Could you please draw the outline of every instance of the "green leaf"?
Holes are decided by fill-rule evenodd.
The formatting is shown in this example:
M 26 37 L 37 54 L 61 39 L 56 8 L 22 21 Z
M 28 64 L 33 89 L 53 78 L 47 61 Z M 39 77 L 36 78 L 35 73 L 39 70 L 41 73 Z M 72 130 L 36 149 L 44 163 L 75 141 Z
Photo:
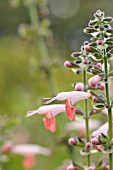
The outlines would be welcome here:
M 113 18 L 111 17 L 107 17 L 103 18 L 103 21 L 106 22 L 112 22 L 113 20 Z
M 113 77 L 113 70 L 110 72 L 109 72 L 108 76 L 111 77 Z
M 93 26 L 97 24 L 98 22 L 98 20 L 89 20 L 91 21 L 87 24 L 90 26 Z
M 83 31 L 88 34 L 94 33 L 98 32 L 97 29 L 93 28 L 90 28 L 88 27 L 83 30 Z
M 105 31 L 108 33 L 113 34 L 113 29 L 109 29 Z

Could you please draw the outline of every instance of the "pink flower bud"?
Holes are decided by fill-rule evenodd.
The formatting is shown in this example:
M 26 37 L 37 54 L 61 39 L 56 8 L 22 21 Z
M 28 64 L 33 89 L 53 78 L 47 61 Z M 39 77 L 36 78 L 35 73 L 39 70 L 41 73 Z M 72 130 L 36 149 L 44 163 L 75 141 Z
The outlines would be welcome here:
M 90 50 L 90 46 L 89 45 L 85 45 L 84 48 L 85 51 L 89 51 Z
M 95 101 L 95 103 L 98 102 L 98 98 L 94 96 L 92 99 L 94 103 Z
M 84 84 L 82 83 L 77 83 L 75 86 L 75 91 L 83 91 L 84 89 Z
M 104 44 L 103 43 L 103 40 L 99 39 L 98 41 L 97 39 L 97 44 L 100 45 Z
M 102 64 L 101 63 L 97 63 L 96 66 L 99 68 L 101 68 Z
M 77 142 L 78 141 L 74 138 L 69 138 L 68 142 L 70 146 L 71 145 L 75 145 Z
M 98 150 L 98 151 L 102 151 L 103 147 L 102 145 L 94 145 L 94 148 Z
M 5 142 L 7 143 L 3 145 L 2 150 L 3 153 L 6 154 L 10 151 L 11 151 L 11 150 L 13 146 L 12 142 L 8 141 L 9 142 Z
M 95 88 L 96 88 L 96 86 L 100 81 L 102 78 L 102 77 L 98 75 L 94 75 L 96 76 L 90 78 L 88 82 L 90 86 L 90 87 Z
M 74 164 L 70 164 L 66 169 L 67 170 L 76 170 L 73 165 Z
M 104 170 L 109 170 L 109 165 L 105 165 Z
M 64 63 L 64 67 L 69 68 L 71 65 L 70 61 L 65 61 Z
M 94 145 L 100 144 L 99 143 L 99 142 L 98 138 L 95 137 L 91 139 L 91 143 Z
M 98 88 L 103 91 L 105 88 L 105 84 L 101 82 L 101 83 L 98 84 Z
M 95 169 L 94 166 L 91 166 L 87 169 L 90 170 L 94 170 Z
M 91 143 L 89 142 L 86 143 L 86 148 L 89 149 L 91 148 Z
M 85 59 L 83 63 L 85 64 L 89 64 L 90 61 L 87 59 Z

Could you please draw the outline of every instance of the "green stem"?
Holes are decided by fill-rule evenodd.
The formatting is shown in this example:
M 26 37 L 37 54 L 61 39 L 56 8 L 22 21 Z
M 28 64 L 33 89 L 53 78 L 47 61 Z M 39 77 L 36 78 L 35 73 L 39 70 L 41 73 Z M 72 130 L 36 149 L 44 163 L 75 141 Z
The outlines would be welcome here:
M 106 77 L 107 82 L 106 80 L 105 83 L 105 89 L 106 97 L 108 108 L 108 117 L 109 129 L 108 134 L 109 132 L 109 139 L 111 142 L 112 138 L 112 111 L 110 103 L 109 91 L 108 76 L 108 70 L 107 66 L 108 62 L 106 54 L 106 50 L 104 50 L 104 70 Z M 109 155 L 109 162 L 110 170 L 113 170 L 113 166 L 112 159 L 113 155 L 111 152 Z
M 38 35 L 37 40 L 40 54 L 42 61 L 42 67 L 43 65 L 47 66 L 45 70 L 48 70 L 44 73 L 46 73 L 49 83 L 51 91 L 52 91 L 52 94 L 57 94 L 55 93 L 59 90 L 57 90 L 57 86 L 56 82 L 52 73 L 52 70 L 51 72 L 49 67 L 48 69 L 48 65 L 50 65 L 50 61 L 51 63 L 48 50 L 45 37 L 41 35 Z M 29 6 L 29 13 L 31 21 L 32 24 L 37 32 L 37 34 L 40 26 L 40 22 L 37 10 L 37 8 L 36 4 L 32 4 L 30 5 Z
M 89 121 L 88 108 L 88 100 L 86 99 L 84 103 L 85 107 L 85 117 L 86 131 L 86 142 L 89 142 Z M 85 86 L 87 83 L 87 76 L 85 68 L 83 71 L 83 82 Z M 88 153 L 87 158 L 87 166 L 90 166 L 90 156 Z

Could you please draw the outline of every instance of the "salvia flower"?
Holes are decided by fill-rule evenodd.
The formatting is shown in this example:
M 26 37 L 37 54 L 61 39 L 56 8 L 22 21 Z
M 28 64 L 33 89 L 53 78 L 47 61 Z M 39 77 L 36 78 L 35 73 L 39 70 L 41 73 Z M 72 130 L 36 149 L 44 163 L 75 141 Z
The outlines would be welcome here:
M 43 118 L 44 126 L 45 124 L 46 129 L 50 130 L 51 132 L 55 132 L 56 128 L 56 121 L 54 117 L 55 116 L 60 113 L 63 112 L 65 112 L 65 105 L 63 104 L 54 104 L 52 105 L 47 105 L 39 107 L 38 109 L 33 111 L 29 111 L 26 116 L 27 117 L 31 116 L 38 113 L 39 114 L 45 114 L 45 118 Z
M 6 153 L 11 152 L 14 154 L 16 154 L 24 156 L 23 163 L 24 168 L 28 169 L 32 168 L 35 164 L 36 162 L 35 155 L 36 155 L 40 154 L 45 156 L 49 156 L 51 155 L 51 151 L 48 149 L 44 147 L 38 145 L 32 144 L 21 144 L 13 145 L 12 142 L 9 141 L 5 143 L 2 147 L 2 152 L 6 154 Z M 9 147 L 10 145 L 10 149 Z
M 70 91 L 68 92 L 61 92 L 59 93 L 54 97 L 46 102 L 46 104 L 48 104 L 56 100 L 61 101 L 67 101 L 69 98 L 72 103 L 73 104 L 81 100 L 88 99 L 90 97 L 90 93 L 86 92 L 76 91 Z

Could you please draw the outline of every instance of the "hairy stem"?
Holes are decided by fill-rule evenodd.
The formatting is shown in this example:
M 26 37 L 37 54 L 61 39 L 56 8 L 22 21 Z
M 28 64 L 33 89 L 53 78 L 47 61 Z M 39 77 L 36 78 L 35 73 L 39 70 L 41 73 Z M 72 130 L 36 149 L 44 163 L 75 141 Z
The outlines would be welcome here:
M 86 131 L 86 142 L 89 142 L 89 121 L 88 108 L 88 100 L 86 99 L 84 103 L 85 113 L 85 117 Z M 85 68 L 83 71 L 83 82 L 85 86 L 87 83 L 87 76 Z M 90 166 L 90 154 L 88 154 L 87 157 L 87 166 Z
M 106 54 L 106 50 L 104 50 L 104 71 L 106 76 L 105 81 L 105 91 L 106 97 L 108 108 L 108 117 L 109 129 L 108 133 L 109 131 L 109 140 L 112 140 L 112 111 L 110 103 L 109 91 L 109 87 L 108 74 L 108 67 L 107 69 L 108 64 L 107 66 L 108 62 Z M 113 170 L 113 166 L 112 159 L 113 155 L 111 152 L 109 155 L 109 162 L 110 170 Z
M 43 66 L 47 68 L 43 69 L 45 70 L 46 75 L 49 82 L 50 87 L 52 94 L 56 94 L 57 90 L 57 85 L 53 75 L 52 72 L 48 66 L 49 64 L 50 66 L 50 61 L 51 63 L 48 50 L 46 42 L 46 38 L 42 35 L 38 35 L 37 38 L 38 45 L 40 54 L 41 56 L 42 62 L 42 66 L 45 65 Z M 37 34 L 40 26 L 40 22 L 37 10 L 37 6 L 35 4 L 31 4 L 30 6 L 29 4 L 29 13 L 31 21 L 32 24 L 37 32 Z

